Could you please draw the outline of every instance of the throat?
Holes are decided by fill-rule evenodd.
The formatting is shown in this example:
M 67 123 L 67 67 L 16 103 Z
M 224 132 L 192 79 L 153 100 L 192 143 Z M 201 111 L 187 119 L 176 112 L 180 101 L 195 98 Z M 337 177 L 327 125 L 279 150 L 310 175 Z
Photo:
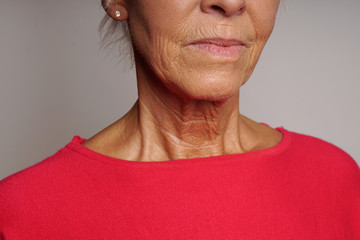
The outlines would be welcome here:
M 94 136 L 82 144 L 95 152 L 112 157 L 132 161 L 156 162 L 180 159 L 198 158 L 241 153 L 259 150 L 272 147 L 280 143 L 282 138 L 282 134 L 276 130 L 264 125 L 253 121 L 241 115 L 238 111 L 238 107 L 229 105 L 225 106 L 202 104 L 197 103 L 192 106 L 187 106 L 177 109 L 172 108 L 168 105 L 161 106 L 153 101 L 150 107 L 143 103 L 140 98 L 130 111 L 120 119 Z M 201 110 L 203 111 L 194 111 L 195 109 Z
M 143 142 L 144 152 L 155 152 L 162 158 L 167 158 L 168 160 L 188 158 L 203 157 L 243 152 L 239 143 L 239 130 L 240 116 L 237 106 L 230 108 L 207 102 L 195 102 L 183 107 L 180 109 L 170 109 L 168 105 L 160 115 L 159 112 L 162 107 L 158 106 L 155 115 L 153 109 L 139 99 L 140 126 L 147 126 L 141 130 L 144 141 Z

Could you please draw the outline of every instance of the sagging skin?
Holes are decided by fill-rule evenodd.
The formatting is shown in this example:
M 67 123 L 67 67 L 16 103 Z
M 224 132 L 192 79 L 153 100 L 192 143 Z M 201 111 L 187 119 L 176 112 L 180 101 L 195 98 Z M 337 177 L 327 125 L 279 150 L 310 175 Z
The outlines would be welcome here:
M 281 133 L 271 128 L 255 122 L 239 114 L 239 89 L 248 80 L 273 29 L 280 0 L 153 0 L 114 0 L 107 7 L 108 14 L 116 20 L 128 20 L 134 50 L 138 87 L 138 100 L 130 111 L 122 118 L 82 144 L 95 151 L 112 157 L 134 161 L 163 161 L 187 158 L 204 157 L 248 152 L 268 148 L 278 144 L 282 139 Z M 120 19 L 114 15 L 117 10 L 122 12 Z

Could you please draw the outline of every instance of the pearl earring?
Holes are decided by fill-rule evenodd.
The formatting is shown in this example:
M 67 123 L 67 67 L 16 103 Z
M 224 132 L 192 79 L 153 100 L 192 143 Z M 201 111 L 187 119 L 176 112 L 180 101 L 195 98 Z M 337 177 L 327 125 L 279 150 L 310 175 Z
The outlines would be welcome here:
M 121 15 L 121 12 L 120 11 L 116 11 L 115 14 L 115 15 L 118 19 Z

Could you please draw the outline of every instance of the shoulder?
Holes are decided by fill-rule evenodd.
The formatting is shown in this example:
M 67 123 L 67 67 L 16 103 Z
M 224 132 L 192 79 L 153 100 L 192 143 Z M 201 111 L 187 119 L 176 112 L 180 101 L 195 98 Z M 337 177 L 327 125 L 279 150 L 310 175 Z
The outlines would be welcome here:
M 0 192 L 9 185 L 15 184 L 19 185 L 18 187 L 24 186 L 23 183 L 26 183 L 26 187 L 31 182 L 43 181 L 41 180 L 52 178 L 64 171 L 72 157 L 71 151 L 65 147 L 56 152 L 56 153 L 33 165 L 9 176 L 0 181 Z
M 316 157 L 324 161 L 323 163 L 341 164 L 354 166 L 357 165 L 353 158 L 350 155 L 340 148 L 331 143 L 316 137 L 299 133 L 292 132 L 288 132 L 291 138 L 291 143 L 292 141 L 291 147 L 292 151 L 296 151 L 304 157 Z
M 58 175 L 61 171 L 61 164 L 62 160 L 66 160 L 66 154 L 63 148 L 55 154 L 39 162 L 34 165 L 20 171 L 9 176 L 5 178 L 0 181 L 0 196 L 10 196 L 14 199 L 18 195 L 24 194 L 27 189 L 35 190 L 37 186 L 42 185 Z
M 22 205 L 26 205 L 33 199 L 39 196 L 43 197 L 49 191 L 53 192 L 63 184 L 69 180 L 71 175 L 74 175 L 73 171 L 78 168 L 79 162 L 79 156 L 68 148 L 64 147 L 53 155 L 27 168 L 5 178 L 0 181 L 0 210 L 3 210 L 1 206 L 6 203 L 3 202 L 8 200 L 11 204 Z
M 344 229 L 359 229 L 360 219 L 360 170 L 358 165 L 352 157 L 344 151 L 333 144 L 315 137 L 292 132 L 288 132 L 291 139 L 291 143 L 288 149 L 288 156 L 292 156 L 294 163 L 290 166 L 295 166 L 294 175 L 297 174 L 299 183 L 306 182 L 306 189 L 311 189 L 311 193 L 314 197 L 314 204 L 319 203 L 319 208 L 323 209 L 322 216 L 328 216 L 328 219 L 334 227 L 338 222 L 345 223 Z M 354 230 L 353 234 L 360 234 L 360 233 Z
M 340 148 L 331 143 L 330 143 L 319 138 L 303 134 L 292 132 L 286 132 L 290 135 L 291 143 L 288 149 L 287 154 L 303 165 L 307 170 L 316 174 L 318 178 L 324 177 L 324 179 L 331 179 L 331 182 L 336 180 L 338 184 L 348 184 L 357 185 L 360 192 L 360 170 L 358 165 L 354 159 L 347 153 Z
M 11 222 L 18 222 L 19 217 L 28 213 L 30 208 L 34 207 L 33 201 L 35 196 L 39 194 L 40 191 L 44 191 L 44 187 L 53 174 L 53 163 L 57 161 L 55 160 L 61 149 L 58 153 L 34 165 L 9 176 L 0 181 L 0 231 Z
M 29 223 L 27 219 L 34 221 L 34 218 L 40 219 L 56 209 L 64 203 L 64 197 L 70 194 L 71 190 L 76 183 L 78 178 L 81 177 L 85 179 L 83 175 L 79 174 L 81 166 L 84 162 L 80 155 L 65 146 L 53 155 L 41 161 L 34 165 L 7 177 L 0 181 L 0 231 L 11 223 Z
M 20 171 L 13 174 L 1 180 L 0 181 L 0 192 L 9 185 L 18 184 L 20 187 L 22 183 L 26 183 L 25 186 L 32 184 L 37 184 L 44 181 L 46 178 L 47 182 L 52 181 L 52 179 L 56 179 L 59 175 L 61 176 L 67 173 L 72 169 L 76 169 L 76 166 L 80 165 L 84 165 L 83 162 L 86 157 L 78 150 L 82 148 L 80 144 L 84 140 L 77 136 L 75 136 L 72 141 L 52 155 L 33 165 Z

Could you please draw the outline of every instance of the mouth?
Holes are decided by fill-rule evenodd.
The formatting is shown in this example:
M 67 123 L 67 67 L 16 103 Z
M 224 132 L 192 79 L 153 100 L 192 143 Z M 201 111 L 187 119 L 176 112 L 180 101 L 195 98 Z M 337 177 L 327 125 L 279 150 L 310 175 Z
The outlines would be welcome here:
M 216 39 L 201 39 L 193 42 L 188 45 L 192 47 L 193 47 L 203 52 L 204 53 L 212 55 L 217 57 L 228 58 L 239 58 L 245 46 L 245 44 L 241 41 L 234 39 L 222 39 L 218 38 Z

